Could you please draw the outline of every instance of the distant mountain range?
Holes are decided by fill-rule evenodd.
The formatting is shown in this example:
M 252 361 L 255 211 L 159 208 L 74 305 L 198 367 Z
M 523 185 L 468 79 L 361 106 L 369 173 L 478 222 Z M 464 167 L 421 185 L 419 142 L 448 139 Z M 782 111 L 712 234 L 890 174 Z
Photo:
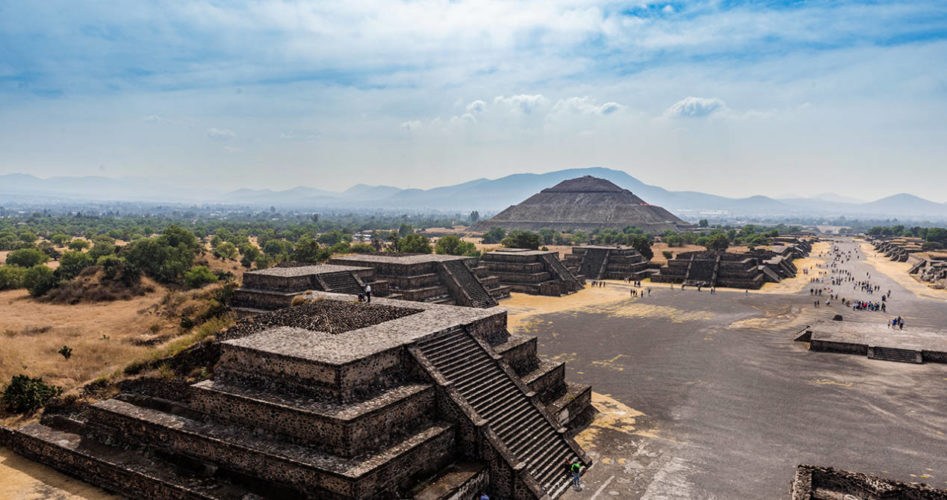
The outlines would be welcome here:
M 39 178 L 23 174 L 0 175 L 0 205 L 6 200 L 54 203 L 58 201 L 119 201 L 172 202 L 280 207 L 306 209 L 334 208 L 353 209 L 465 211 L 496 212 L 518 203 L 545 188 L 553 186 L 564 180 L 587 175 L 603 178 L 629 190 L 651 204 L 662 206 L 678 215 L 692 220 L 703 217 L 762 217 L 837 216 L 931 220 L 947 220 L 947 203 L 938 203 L 907 194 L 898 194 L 870 202 L 863 202 L 828 193 L 808 198 L 791 198 L 777 199 L 759 195 L 745 198 L 731 198 L 693 191 L 672 191 L 644 183 L 623 171 L 599 167 L 561 170 L 542 174 L 515 174 L 493 180 L 483 178 L 455 185 L 423 190 L 359 184 L 339 193 L 308 187 L 298 187 L 283 191 L 244 189 L 228 192 L 164 185 L 142 178 L 68 177 Z

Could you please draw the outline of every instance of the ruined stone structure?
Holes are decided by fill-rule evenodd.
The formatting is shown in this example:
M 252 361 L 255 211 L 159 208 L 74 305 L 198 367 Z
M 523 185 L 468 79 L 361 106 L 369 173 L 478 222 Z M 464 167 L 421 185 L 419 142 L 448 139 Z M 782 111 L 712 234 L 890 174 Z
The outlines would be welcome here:
M 559 261 L 558 252 L 521 249 L 503 249 L 484 254 L 481 259 L 481 266 L 485 268 L 487 273 L 497 277 L 502 285 L 507 286 L 513 291 L 537 295 L 557 296 L 573 293 L 583 288 L 583 283 Z
M 367 283 L 372 285 L 374 296 L 388 296 L 388 281 L 376 280 L 374 269 L 367 267 L 328 265 L 310 265 L 293 267 L 278 267 L 248 272 L 244 273 L 242 287 L 235 291 L 230 305 L 239 312 L 255 313 L 289 306 L 295 296 L 307 291 L 324 291 L 336 293 L 357 294 L 363 292 Z
M 882 253 L 891 260 L 899 262 L 907 262 L 911 254 L 917 253 L 922 251 L 923 239 L 919 238 L 905 237 L 900 237 L 896 238 L 887 238 L 875 240 L 873 242 L 874 247 L 878 252 Z
M 921 249 L 924 242 L 921 238 L 900 238 L 885 238 L 872 240 L 874 249 L 894 261 L 911 263 L 909 274 L 915 275 L 918 280 L 932 284 L 936 288 L 942 289 L 947 287 L 947 252 L 925 252 Z
M 511 206 L 490 219 L 479 222 L 470 229 L 479 232 L 485 232 L 495 227 L 511 230 L 517 229 L 534 231 L 545 228 L 567 232 L 612 228 L 620 230 L 632 226 L 653 234 L 661 233 L 667 230 L 681 231 L 694 227 L 675 216 L 663 208 L 648 204 L 628 190 L 621 188 L 608 180 L 586 176 L 561 182 L 553 187 L 545 189 L 517 205 Z
M 588 467 L 591 460 L 571 438 L 569 429 L 588 421 L 592 411 L 589 387 L 564 382 L 564 363 L 538 360 L 536 337 L 509 335 L 503 309 L 482 309 L 383 299 L 367 304 L 353 303 L 350 296 L 318 292 L 314 302 L 256 316 L 247 329 L 236 328 L 220 335 L 219 356 L 212 379 L 155 392 L 127 393 L 90 405 L 82 415 L 51 417 L 15 430 L 0 427 L 0 443 L 25 456 L 122 495 L 137 498 L 244 498 L 247 493 L 280 498 L 405 498 L 409 491 L 420 491 L 415 498 L 461 498 L 483 487 L 495 497 L 517 499 L 556 498 L 570 483 L 562 465 L 567 460 L 578 460 Z M 298 327 L 319 324 L 315 330 Z M 436 483 L 436 492 L 424 487 Z
M 799 465 L 791 484 L 791 500 L 830 500 L 851 498 L 869 500 L 896 499 L 929 500 L 947 500 L 947 490 L 933 488 L 922 483 L 904 483 L 865 474 L 849 472 L 827 467 L 820 467 L 808 465 Z
M 740 254 L 711 251 L 681 253 L 669 260 L 666 266 L 661 267 L 659 274 L 652 277 L 655 282 L 681 283 L 687 285 L 699 285 L 709 287 L 725 287 L 747 289 L 760 289 L 765 282 L 777 282 L 796 275 L 797 270 L 792 260 L 796 254 L 797 248 L 784 246 L 769 250 L 756 250 Z
M 492 307 L 497 305 L 497 298 L 509 297 L 509 287 L 503 286 L 497 277 L 487 275 L 485 267 L 478 267 L 477 259 L 472 257 L 430 254 L 353 254 L 330 259 L 331 264 L 373 268 L 377 279 L 386 281 L 390 298 L 477 307 Z
M 613 279 L 622 280 L 626 279 L 641 280 L 650 277 L 652 273 L 648 270 L 648 260 L 635 249 L 627 246 L 604 246 L 589 245 L 572 247 L 572 253 L 566 256 L 565 265 L 575 274 L 580 275 L 587 279 Z

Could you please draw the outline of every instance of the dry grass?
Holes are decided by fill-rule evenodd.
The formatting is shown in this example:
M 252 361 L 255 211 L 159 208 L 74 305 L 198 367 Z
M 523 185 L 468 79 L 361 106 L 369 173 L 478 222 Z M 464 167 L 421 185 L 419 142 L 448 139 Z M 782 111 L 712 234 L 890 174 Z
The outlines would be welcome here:
M 0 385 L 6 384 L 13 375 L 23 373 L 63 387 L 66 391 L 100 377 L 119 373 L 132 361 L 163 357 L 178 352 L 209 335 L 206 330 L 224 325 L 209 322 L 194 329 L 186 335 L 181 335 L 180 322 L 182 313 L 196 319 L 205 310 L 210 299 L 221 285 L 190 291 L 171 291 L 155 284 L 155 291 L 126 301 L 66 305 L 41 302 L 32 299 L 25 290 L 0 291 Z M 65 344 L 73 349 L 72 357 L 67 361 L 57 352 Z

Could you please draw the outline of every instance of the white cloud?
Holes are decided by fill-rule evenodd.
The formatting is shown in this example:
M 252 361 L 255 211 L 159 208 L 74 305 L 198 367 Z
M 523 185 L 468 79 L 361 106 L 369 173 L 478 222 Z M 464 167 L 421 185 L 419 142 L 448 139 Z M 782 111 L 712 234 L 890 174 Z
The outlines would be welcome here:
M 473 101 L 466 106 L 467 113 L 476 113 L 484 111 L 486 104 L 484 101 L 478 99 Z
M 524 94 L 506 97 L 504 96 L 497 96 L 494 100 L 494 104 L 504 107 L 510 110 L 517 111 L 523 114 L 530 114 L 548 104 L 548 100 L 543 95 L 539 94 L 530 95 Z
M 413 132 L 418 130 L 422 127 L 422 123 L 417 120 L 413 120 L 409 121 L 401 122 L 400 127 L 407 132 Z
M 210 128 L 207 132 L 207 136 L 212 139 L 220 141 L 228 141 L 235 138 L 236 134 L 232 130 L 226 129 Z
M 621 110 L 623 106 L 615 102 L 607 102 L 603 104 L 598 104 L 591 97 L 572 97 L 560 100 L 556 102 L 552 109 L 553 113 L 574 113 L 596 115 L 608 115 Z
M 691 96 L 678 101 L 666 110 L 665 116 L 676 118 L 696 118 L 705 117 L 726 110 L 726 104 L 720 98 L 711 98 L 695 97 Z

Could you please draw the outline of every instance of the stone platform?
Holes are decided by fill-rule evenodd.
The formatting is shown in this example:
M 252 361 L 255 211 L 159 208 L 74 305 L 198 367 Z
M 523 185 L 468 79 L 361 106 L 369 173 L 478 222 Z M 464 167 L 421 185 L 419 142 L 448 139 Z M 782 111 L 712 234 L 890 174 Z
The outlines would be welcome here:
M 810 350 L 862 355 L 875 359 L 912 363 L 934 362 L 947 363 L 947 331 L 942 331 L 909 327 L 904 330 L 889 328 L 882 324 L 837 321 L 816 324 L 806 328 L 797 340 L 810 342 Z
M 583 288 L 583 282 L 579 279 L 560 262 L 557 252 L 511 248 L 486 253 L 481 258 L 481 266 L 486 269 L 486 273 L 497 277 L 502 285 L 509 287 L 513 291 L 537 295 L 557 296 L 573 293 Z
M 115 492 L 133 498 L 245 498 L 249 495 L 285 498 L 403 498 L 415 491 L 422 498 L 451 498 L 485 487 L 495 497 L 518 499 L 556 498 L 569 484 L 561 469 L 565 460 L 578 460 L 589 467 L 590 459 L 570 437 L 570 426 L 588 419 L 591 387 L 566 382 L 564 363 L 538 360 L 536 337 L 509 335 L 504 310 L 461 307 L 378 298 L 370 304 L 353 303 L 350 295 L 314 292 L 313 301 L 253 317 L 220 334 L 220 357 L 213 369 L 213 378 L 171 390 L 124 392 L 70 416 L 52 415 L 17 430 L 0 428 L 0 444 L 28 457 Z M 365 315 L 356 321 L 345 321 L 350 315 Z
M 366 285 L 370 284 L 373 289 L 373 295 L 384 296 L 388 294 L 388 282 L 381 280 L 376 280 L 374 270 L 369 267 L 334 265 L 305 265 L 307 266 L 280 267 L 244 272 L 242 287 L 234 292 L 231 305 L 237 312 L 255 312 L 273 310 L 289 306 L 294 297 L 305 291 L 323 291 L 335 293 L 356 294 L 363 292 Z
M 475 307 L 495 307 L 498 299 L 509 295 L 509 287 L 503 286 L 495 276 L 488 276 L 477 266 L 478 260 L 473 257 L 431 254 L 351 254 L 330 259 L 331 264 L 372 268 L 377 278 L 388 283 L 391 297 L 406 300 Z
M 584 245 L 573 247 L 571 253 L 565 257 L 564 265 L 573 273 L 586 279 L 642 280 L 652 275 L 648 268 L 649 261 L 636 250 L 629 246 Z

